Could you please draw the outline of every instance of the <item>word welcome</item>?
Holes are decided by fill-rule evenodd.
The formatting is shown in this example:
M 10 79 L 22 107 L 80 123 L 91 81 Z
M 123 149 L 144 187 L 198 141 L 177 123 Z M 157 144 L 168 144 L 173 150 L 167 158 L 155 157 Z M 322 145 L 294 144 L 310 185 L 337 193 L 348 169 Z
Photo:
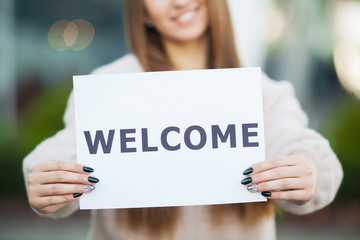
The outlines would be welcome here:
M 112 128 L 108 133 L 108 137 L 106 141 L 102 130 L 97 130 L 94 139 L 92 139 L 90 131 L 84 131 L 84 134 L 90 154 L 97 154 L 99 143 L 100 143 L 104 154 L 108 154 L 111 153 L 115 132 Z M 187 148 L 194 150 L 200 150 L 207 144 L 207 134 L 204 128 L 198 125 L 194 125 L 188 127 L 184 132 L 184 142 Z M 213 150 L 219 147 L 219 139 L 223 144 L 229 140 L 230 144 L 230 148 L 237 148 L 236 135 L 236 128 L 235 124 L 229 124 L 223 133 L 218 125 L 211 125 L 211 141 Z M 135 128 L 133 129 L 120 129 L 120 149 L 121 153 L 129 153 L 138 151 L 137 147 L 129 147 L 127 143 L 136 142 L 136 138 L 130 135 L 137 133 Z M 247 123 L 242 125 L 242 147 L 259 147 L 259 142 L 250 142 L 249 138 L 258 136 L 258 132 L 254 130 L 259 127 L 257 123 Z M 161 133 L 160 138 L 162 147 L 169 151 L 176 151 L 182 148 L 180 143 L 171 146 L 168 141 L 168 135 L 172 132 L 179 134 L 181 133 L 180 127 L 171 126 L 164 129 Z M 141 134 L 142 152 L 156 152 L 160 148 L 157 146 L 149 146 L 148 135 L 148 128 L 141 128 Z M 200 139 L 197 144 L 191 140 L 191 134 L 194 132 L 198 132 Z M 254 129 L 251 132 L 250 129 Z

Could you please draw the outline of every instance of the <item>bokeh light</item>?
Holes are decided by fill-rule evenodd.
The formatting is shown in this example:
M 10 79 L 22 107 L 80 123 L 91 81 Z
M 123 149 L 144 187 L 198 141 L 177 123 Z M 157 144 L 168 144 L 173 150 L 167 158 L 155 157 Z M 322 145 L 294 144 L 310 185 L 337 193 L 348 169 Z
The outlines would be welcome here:
M 95 35 L 95 30 L 92 24 L 87 21 L 83 19 L 79 19 L 71 21 L 65 19 L 57 21 L 53 24 L 49 31 L 48 36 L 48 41 L 51 47 L 58 51 L 64 51 L 70 48 L 75 51 L 79 51 L 84 49 L 90 45 Z
M 337 74 L 341 83 L 346 90 L 353 93 L 360 98 L 360 42 L 345 40 L 336 43 L 334 51 L 334 62 Z
M 335 41 L 334 54 L 334 62 L 337 74 L 341 83 L 345 89 L 359 97 L 360 97 L 360 1 L 340 1 L 335 4 L 333 8 L 334 17 L 333 28 Z
M 259 22 L 261 23 L 260 27 L 260 31 L 263 38 L 268 45 L 276 44 L 281 38 L 284 32 L 285 26 L 286 17 L 282 9 L 277 6 L 273 6 L 268 8 L 263 12 L 262 16 L 263 20 Z
M 69 22 L 65 28 L 63 33 L 63 37 L 67 47 L 71 47 L 76 41 L 77 40 L 79 31 L 78 32 L 78 27 L 75 23 L 71 22 Z
M 58 51 L 64 51 L 68 49 L 68 47 L 66 44 L 64 37 L 64 32 L 67 26 L 70 22 L 71 21 L 67 20 L 63 19 L 64 20 L 60 20 L 54 23 L 51 27 L 48 34 L 48 41 L 51 47 Z
M 74 43 L 71 47 L 73 50 L 78 51 L 79 51 L 86 48 L 88 46 L 89 46 L 93 39 L 95 34 L 95 31 L 93 25 L 87 21 L 83 19 L 79 19 L 72 21 L 77 27 L 78 29 L 78 33 L 76 41 Z

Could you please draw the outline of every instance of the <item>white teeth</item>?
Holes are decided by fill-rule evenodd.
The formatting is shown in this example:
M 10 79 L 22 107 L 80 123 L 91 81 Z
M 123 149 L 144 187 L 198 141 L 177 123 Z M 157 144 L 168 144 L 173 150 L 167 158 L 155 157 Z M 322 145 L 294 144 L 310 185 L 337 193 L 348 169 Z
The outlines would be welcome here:
M 193 18 L 195 14 L 195 12 L 193 11 L 189 11 L 191 12 L 188 12 L 182 15 L 178 18 L 179 21 L 184 22 L 189 20 Z

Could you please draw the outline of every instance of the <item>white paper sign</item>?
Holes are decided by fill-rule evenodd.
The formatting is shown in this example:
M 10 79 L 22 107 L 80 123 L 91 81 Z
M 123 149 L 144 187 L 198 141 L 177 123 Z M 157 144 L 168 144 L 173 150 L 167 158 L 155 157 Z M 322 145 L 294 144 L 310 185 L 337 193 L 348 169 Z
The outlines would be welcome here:
M 260 193 L 250 193 L 240 181 L 245 177 L 241 174 L 247 167 L 256 162 L 263 161 L 265 157 L 264 148 L 261 78 L 261 68 L 246 68 L 242 69 L 229 69 L 136 73 L 109 75 L 74 76 L 77 155 L 78 161 L 95 169 L 92 175 L 100 179 L 94 191 L 80 197 L 80 209 L 126 208 L 171 206 L 201 205 L 267 201 Z

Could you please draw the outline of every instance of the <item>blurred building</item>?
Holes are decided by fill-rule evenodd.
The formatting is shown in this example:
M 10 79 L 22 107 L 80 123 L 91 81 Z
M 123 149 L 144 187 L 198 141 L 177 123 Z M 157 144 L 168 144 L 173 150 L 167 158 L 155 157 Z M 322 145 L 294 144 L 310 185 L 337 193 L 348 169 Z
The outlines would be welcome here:
M 16 85 L 15 76 L 15 42 L 14 44 L 15 36 L 15 6 L 13 0 L 2 0 L 0 3 L 0 123 L 7 121 L 10 122 L 15 120 L 15 83 Z
M 123 0 L 80 0 L 76 1 L 64 0 L 43 1 L 39 0 L 28 1 L 24 0 L 2 0 L 0 4 L 0 55 L 1 80 L 0 85 L 1 119 L 15 119 L 15 92 L 21 89 L 26 89 L 30 86 L 53 85 L 74 75 L 90 73 L 96 67 L 112 61 L 129 51 L 125 40 L 123 24 Z M 287 79 L 294 84 L 297 95 L 306 111 L 310 114 L 310 125 L 316 129 L 336 100 L 341 88 L 338 81 L 333 62 L 333 52 L 334 46 L 332 20 L 343 22 L 347 12 L 360 16 L 358 8 L 359 1 L 345 1 L 353 4 L 334 17 L 332 13 L 341 8 L 341 1 L 314 1 L 310 0 L 294 1 L 268 0 L 249 1 L 243 0 L 228 0 L 233 18 L 239 53 L 244 66 L 260 66 L 271 77 L 278 80 Z M 343 80 L 346 76 L 339 60 L 338 66 Z M 337 50 L 336 55 L 340 59 L 343 55 Z M 349 29 L 340 26 L 335 29 Z M 357 17 L 353 17 L 348 24 Z

